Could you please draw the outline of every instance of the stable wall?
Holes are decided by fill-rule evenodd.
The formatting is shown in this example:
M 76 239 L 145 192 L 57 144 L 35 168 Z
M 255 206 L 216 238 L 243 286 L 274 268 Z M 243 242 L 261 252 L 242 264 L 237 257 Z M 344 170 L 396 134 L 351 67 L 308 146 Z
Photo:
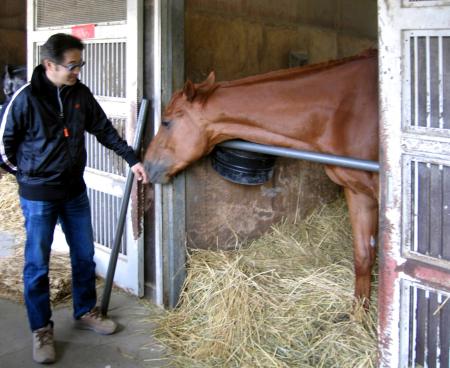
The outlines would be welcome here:
M 185 27 L 185 63 L 186 77 L 196 82 L 203 81 L 212 69 L 216 72 L 216 80 L 230 80 L 289 67 L 290 52 L 307 53 L 309 64 L 352 55 L 377 44 L 377 33 L 376 0 L 282 0 L 278 1 L 262 0 L 187 0 L 186 4 Z M 257 237 L 268 229 L 270 225 L 286 217 L 291 220 L 303 218 L 319 205 L 333 200 L 341 190 L 326 177 L 322 165 L 290 159 L 277 159 L 273 180 L 263 185 L 252 187 L 229 183 L 212 169 L 209 157 L 194 164 L 187 172 L 186 187 L 186 225 L 189 246 L 203 248 L 232 248 L 238 240 Z
M 26 1 L 22 0 L 3 0 L 0 9 L 0 74 L 3 78 L 3 73 L 6 64 L 21 65 L 26 65 Z M 0 89 L 0 104 L 4 101 L 3 86 Z

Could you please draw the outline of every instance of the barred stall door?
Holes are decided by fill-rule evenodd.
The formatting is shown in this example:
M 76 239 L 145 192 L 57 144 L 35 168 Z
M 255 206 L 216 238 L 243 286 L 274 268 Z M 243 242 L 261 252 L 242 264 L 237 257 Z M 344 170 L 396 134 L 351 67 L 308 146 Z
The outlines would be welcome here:
M 141 88 L 142 72 L 142 53 L 139 37 L 141 33 L 143 0 L 80 0 L 76 2 L 65 0 L 28 0 L 28 64 L 30 72 L 40 61 L 40 47 L 50 35 L 61 32 L 75 34 L 84 28 L 90 31 L 87 38 L 83 39 L 85 46 L 83 57 L 86 63 L 80 74 L 81 81 L 89 87 L 121 136 L 131 143 L 133 139 Z M 85 137 L 88 157 L 85 179 L 91 204 L 91 209 L 96 250 L 95 259 L 97 266 L 97 273 L 102 276 L 106 274 L 120 209 L 128 168 L 126 162 L 115 154 L 98 143 L 95 137 L 87 133 Z M 124 229 L 114 283 L 138 295 L 143 296 L 143 249 L 142 238 L 134 240 L 132 234 L 131 219 L 128 218 Z M 55 247 L 64 247 L 65 241 L 62 233 L 59 229 L 55 234 Z
M 379 317 L 380 367 L 450 367 L 449 352 L 450 344 L 450 1 L 412 0 L 379 0 L 380 58 L 381 145 L 381 251 Z

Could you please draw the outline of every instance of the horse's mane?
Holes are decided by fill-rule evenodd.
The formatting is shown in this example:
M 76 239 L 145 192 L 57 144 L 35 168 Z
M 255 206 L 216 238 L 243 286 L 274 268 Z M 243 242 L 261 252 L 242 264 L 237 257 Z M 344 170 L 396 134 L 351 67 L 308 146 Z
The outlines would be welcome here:
M 3 89 L 4 95 L 8 98 L 12 97 L 13 94 L 23 85 L 27 82 L 27 70 L 26 65 L 14 65 L 6 64 L 4 70 L 4 72 L 1 77 L 2 81 L 1 82 Z
M 200 103 L 201 105 L 205 105 L 209 98 L 217 89 L 249 85 L 283 79 L 289 77 L 304 75 L 325 70 L 351 62 L 364 59 L 372 58 L 377 56 L 379 50 L 371 48 L 364 51 L 357 55 L 335 60 L 328 61 L 295 68 L 283 69 L 266 73 L 230 81 L 223 81 L 210 84 L 206 81 L 196 85 L 195 101 Z M 171 109 L 173 102 L 179 98 L 183 93 L 183 89 L 179 91 L 175 92 L 167 106 L 168 111 Z
M 26 79 L 27 71 L 27 66 L 25 65 L 19 65 L 7 64 L 6 66 L 5 64 L 5 69 L 3 73 L 4 76 L 9 74 L 9 76 L 14 77 L 14 76 L 25 77 Z
M 323 62 L 294 68 L 283 69 L 262 74 L 243 78 L 231 81 L 218 82 L 217 84 L 222 88 L 250 85 L 256 83 L 267 82 L 289 76 L 290 77 L 329 69 L 353 61 L 375 57 L 378 53 L 378 49 L 367 49 L 359 54 L 352 56 L 340 59 Z

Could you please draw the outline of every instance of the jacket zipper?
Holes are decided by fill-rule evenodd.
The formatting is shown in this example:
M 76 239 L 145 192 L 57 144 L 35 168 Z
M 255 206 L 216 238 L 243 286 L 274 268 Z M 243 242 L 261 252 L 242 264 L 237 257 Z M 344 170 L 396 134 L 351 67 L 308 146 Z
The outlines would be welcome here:
M 63 126 L 63 133 L 65 138 L 68 138 L 70 134 L 68 129 L 64 122 L 64 115 L 63 104 L 61 98 L 60 93 L 64 87 L 61 88 L 57 87 L 57 95 L 58 101 L 60 108 L 59 117 L 61 122 Z
M 67 153 L 70 161 L 71 167 L 73 162 L 72 157 L 67 139 L 70 135 L 70 132 L 64 121 L 64 115 L 63 104 L 60 93 L 65 86 L 61 88 L 57 87 L 57 98 L 59 105 L 60 109 L 59 114 L 59 119 L 63 127 L 63 134 L 66 139 L 65 138 Z

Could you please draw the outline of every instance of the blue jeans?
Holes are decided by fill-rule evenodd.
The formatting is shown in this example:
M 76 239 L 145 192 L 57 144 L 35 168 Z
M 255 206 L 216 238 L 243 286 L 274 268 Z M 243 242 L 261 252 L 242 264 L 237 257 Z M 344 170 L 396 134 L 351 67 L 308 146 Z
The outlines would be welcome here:
M 74 315 L 76 319 L 92 309 L 96 305 L 95 271 L 93 236 L 89 201 L 86 192 L 70 200 L 52 201 L 34 201 L 20 197 L 20 201 L 25 220 L 26 237 L 24 271 L 24 297 L 30 326 L 32 331 L 48 325 L 51 320 L 51 314 L 49 284 L 49 261 L 55 226 L 58 220 L 61 225 L 70 249 L 70 256 L 72 271 L 72 292 Z

